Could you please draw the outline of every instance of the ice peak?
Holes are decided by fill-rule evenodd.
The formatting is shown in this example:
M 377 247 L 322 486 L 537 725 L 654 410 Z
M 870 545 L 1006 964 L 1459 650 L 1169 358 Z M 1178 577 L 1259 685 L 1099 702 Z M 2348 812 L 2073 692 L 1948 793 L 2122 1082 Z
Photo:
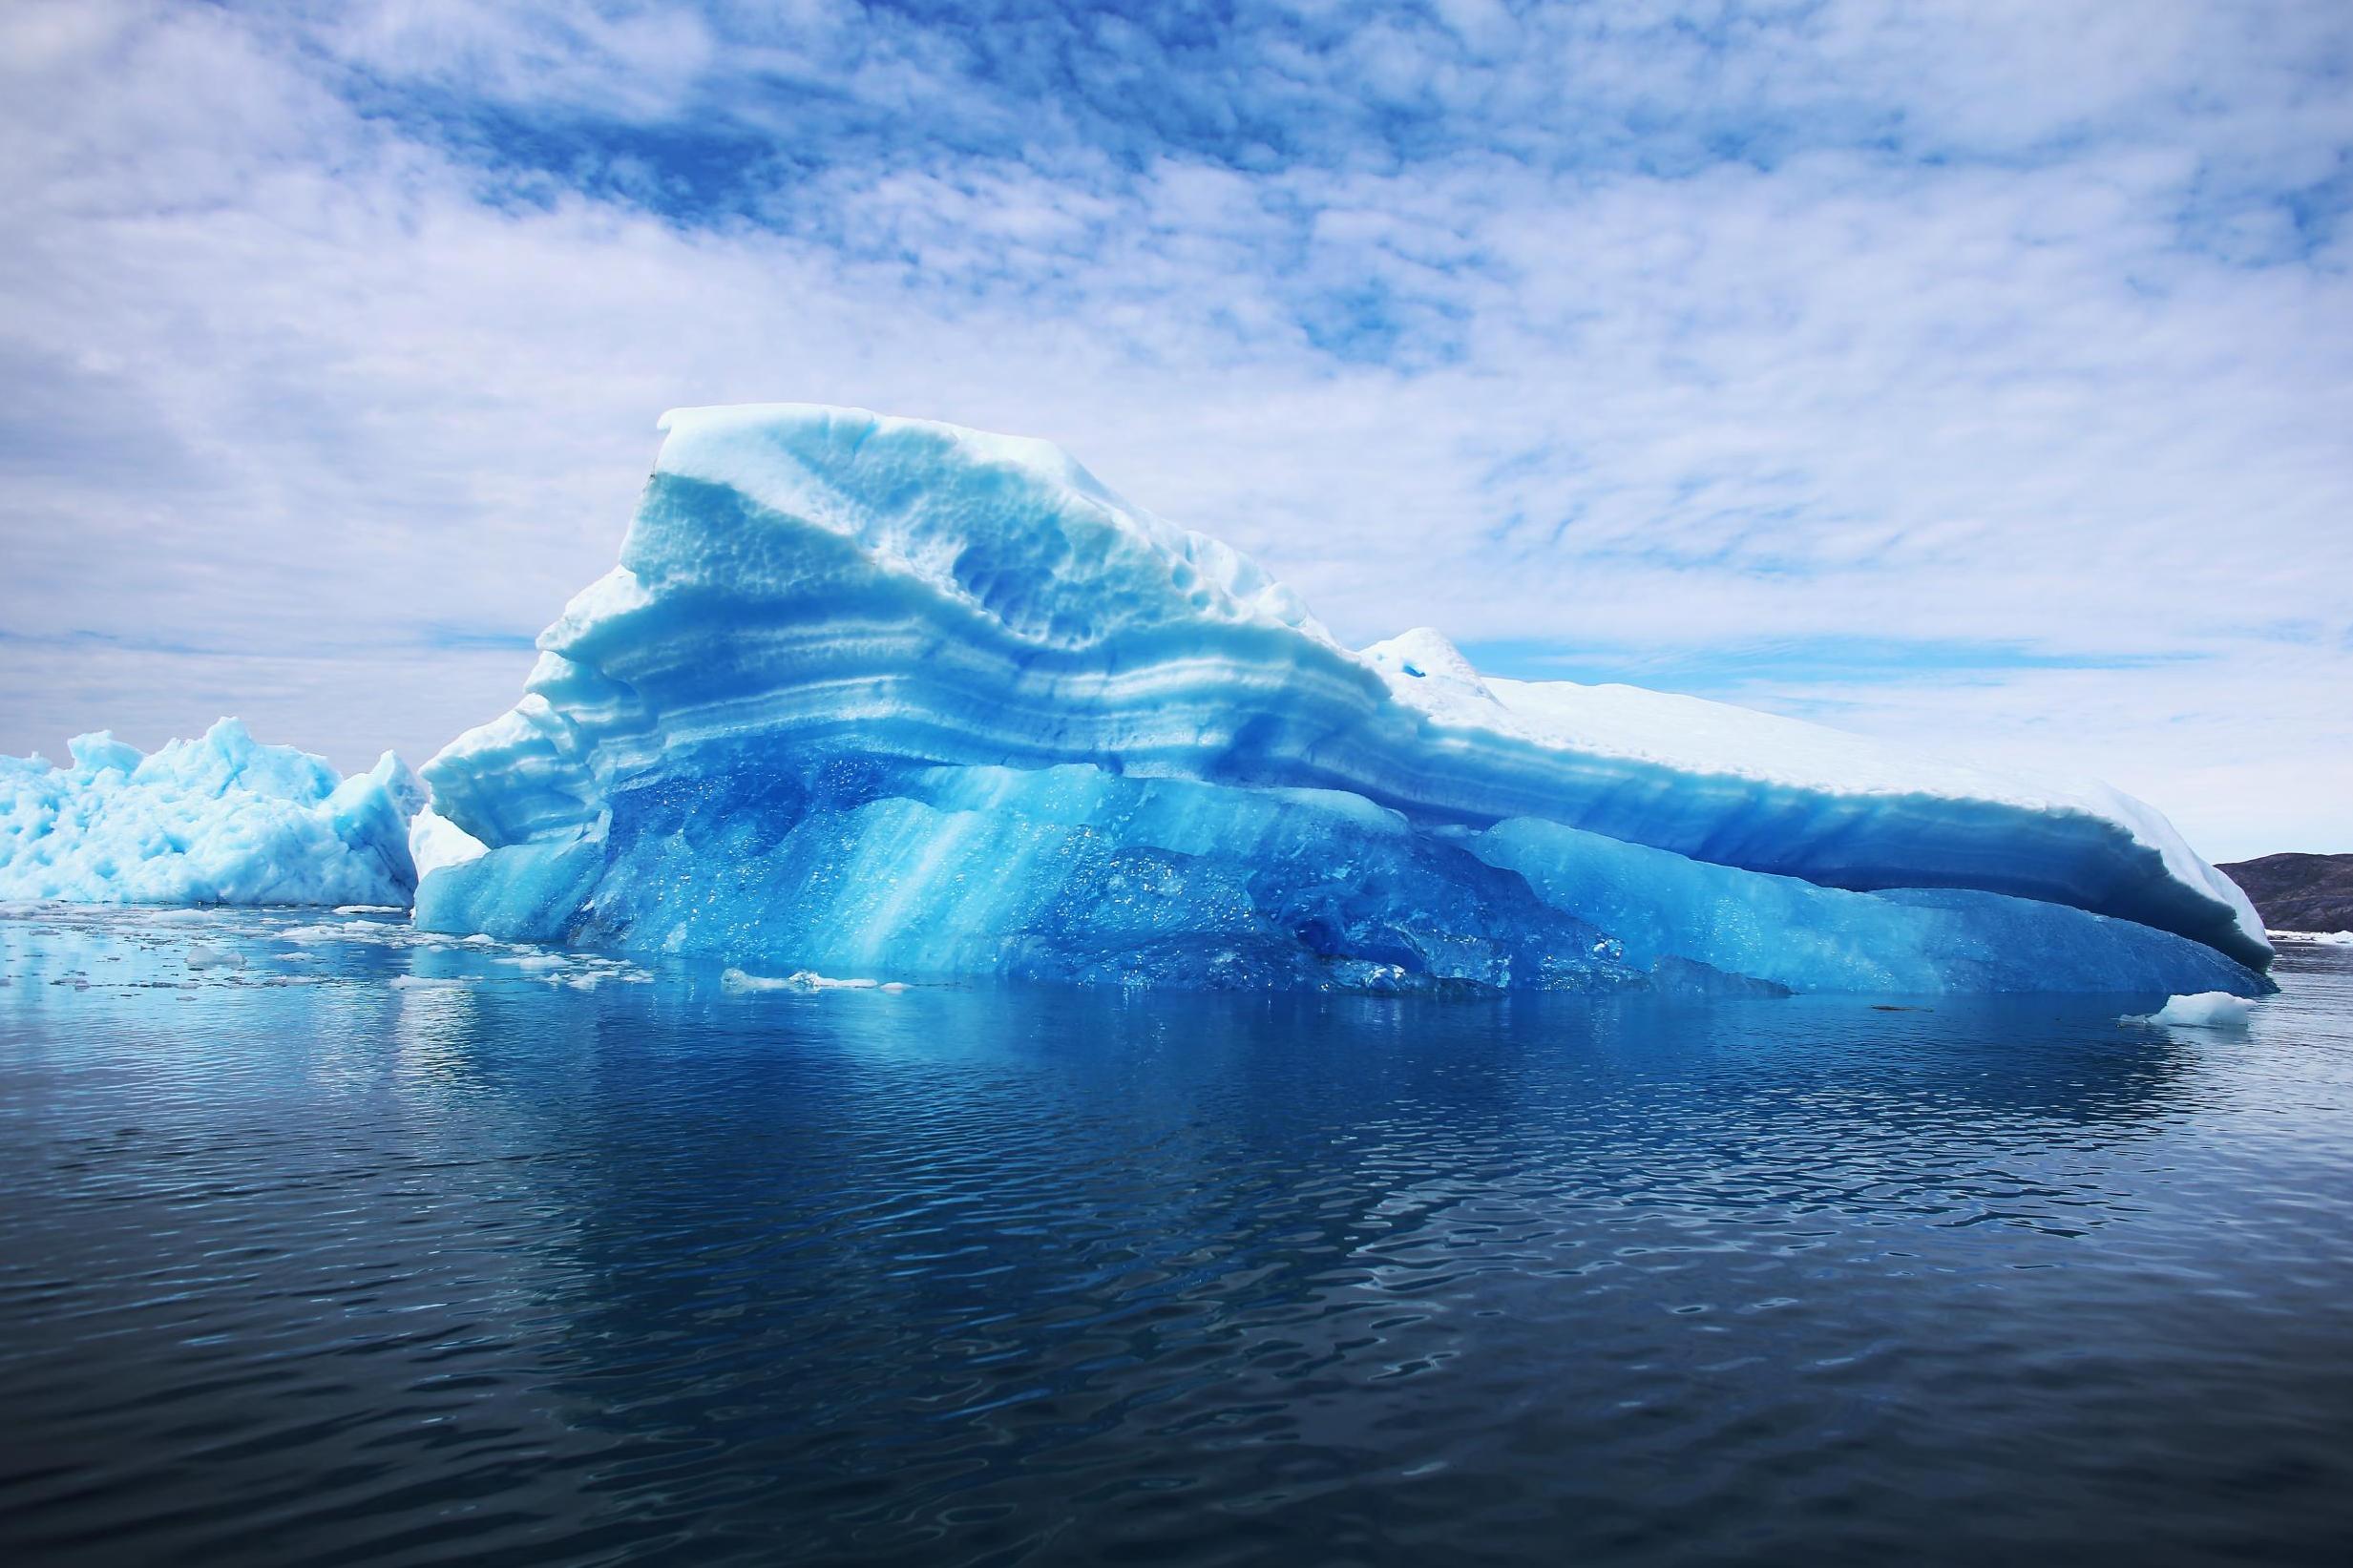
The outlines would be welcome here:
M 111 768 L 128 775 L 137 769 L 145 755 L 137 748 L 115 739 L 112 730 L 101 730 L 75 736 L 69 741 L 69 752 L 74 768 L 92 773 Z
M 673 481 L 685 516 L 664 506 L 641 509 L 621 560 L 649 589 L 784 563 L 779 551 L 800 545 L 795 529 L 834 535 L 877 567 L 955 598 L 1029 643 L 1063 647 L 1094 644 L 1135 629 L 1203 619 L 1271 622 L 1326 638 L 1293 596 L 1242 553 L 1130 506 L 1052 442 L 850 408 L 798 403 L 671 409 L 654 482 Z M 738 517 L 692 503 L 696 486 L 716 487 L 752 505 Z M 816 565 L 804 549 L 797 567 Z

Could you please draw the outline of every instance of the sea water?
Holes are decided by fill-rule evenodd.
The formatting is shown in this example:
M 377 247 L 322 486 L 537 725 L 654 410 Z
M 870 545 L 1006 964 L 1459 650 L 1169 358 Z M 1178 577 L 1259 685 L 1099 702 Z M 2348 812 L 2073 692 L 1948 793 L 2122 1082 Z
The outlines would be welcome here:
M 42 906 L 0 912 L 0 1558 L 11 1562 L 1635 1562 L 2331 1561 L 2353 1535 L 2353 951 L 2291 947 L 2243 1033 L 2124 1024 L 2162 997 L 1414 1000 L 1003 989 L 773 988 L 704 971 L 418 935 L 389 913 L 91 912 Z

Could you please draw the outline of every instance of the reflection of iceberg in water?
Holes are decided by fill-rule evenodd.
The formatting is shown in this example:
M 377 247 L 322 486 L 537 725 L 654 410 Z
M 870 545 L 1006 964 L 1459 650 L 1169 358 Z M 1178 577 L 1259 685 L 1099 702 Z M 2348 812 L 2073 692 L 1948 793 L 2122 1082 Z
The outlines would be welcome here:
M 2246 900 L 2151 809 L 2103 786 L 2014 780 L 1727 705 L 1628 689 L 1493 679 L 1426 629 L 1352 653 L 1247 557 L 1128 506 L 1049 445 L 849 410 L 784 406 L 677 411 L 615 571 L 578 596 L 547 632 L 523 700 L 430 763 L 435 812 L 420 819 L 418 922 L 433 929 L 709 956 L 764 975 L 974 976 L 1249 989 L 1747 992 L 2260 989 L 2269 950 Z
M 1573 1420 L 1581 1353 L 1601 1371 L 1649 1354 L 1663 1387 L 1678 1379 L 1667 1342 L 1613 1341 L 1615 1314 L 1666 1324 L 1688 1308 L 1737 1323 L 1838 1287 L 1852 1306 L 1893 1293 L 1938 1236 L 1966 1236 L 1978 1267 L 2052 1262 L 2069 1238 L 2131 1221 L 2138 1202 L 2104 1167 L 2158 1128 L 2203 1067 L 2195 1054 L 2115 1036 L 2112 1008 L 1989 1000 L 1893 1016 L 1851 1003 L 1711 1004 L 1529 997 L 1461 1007 L 1407 999 L 1108 996 L 1033 990 L 748 998 L 661 989 L 599 1021 L 602 1183 L 578 1215 L 575 1328 L 586 1347 L 662 1347 L 582 1373 L 582 1386 L 630 1392 L 625 1430 L 666 1450 L 746 1441 L 805 1459 L 846 1494 L 893 1475 L 951 1513 L 1068 1484 L 1083 1453 L 1089 1484 L 1165 1484 L 1297 1453 L 1302 1485 L 1364 1444 L 1363 1421 L 1529 1422 L 1531 1368 L 1543 1366 L 1545 1419 Z M 1853 1354 L 1843 1330 L 1788 1322 L 1793 1365 Z M 697 1267 L 645 1268 L 640 1237 L 670 1235 Z M 871 1520 L 877 1543 L 916 1539 L 935 1515 Z M 719 1140 L 704 1130 L 719 1099 L 758 1135 Z M 1856 1238 L 1879 1236 L 1890 1260 L 1859 1269 Z M 838 1392 L 820 1404 L 797 1393 L 822 1375 Z
M 1985 1374 L 1989 1350 L 2117 1309 L 2117 1281 L 2252 1244 L 2266 1211 L 2216 1239 L 2201 1183 L 2247 1172 L 2195 1160 L 2177 1131 L 2246 1092 L 2251 1058 L 2286 1020 L 2336 1030 L 2292 992 L 2227 1050 L 2114 1025 L 2162 998 L 1942 998 L 1896 1012 L 1833 996 L 1761 1002 L 1509 994 L 1479 1001 L 997 988 L 731 993 L 712 965 L 583 992 L 541 983 L 482 945 L 284 940 L 319 917 L 228 912 L 171 920 L 54 909 L 0 915 L 0 1035 L 15 1051 L 5 1112 L 46 1094 L 77 1113 L 58 1137 L 0 1149 L 20 1199 L 8 1221 L 61 1284 L 42 1310 L 85 1331 L 102 1281 L 126 1278 L 169 1311 L 124 1330 L 74 1407 L 201 1384 L 206 1420 L 282 1434 L 320 1391 L 382 1417 L 305 1436 L 327 1479 L 272 1526 L 340 1546 L 379 1487 L 468 1483 L 523 1463 L 533 1516 L 603 1529 L 825 1543 L 838 1557 L 981 1556 L 997 1519 L 1094 1497 L 1092 1517 L 1378 1480 L 1453 1517 L 1506 1476 L 1559 1496 L 1564 1453 L 1654 1466 L 1757 1456 L 1730 1432 L 1743 1422 L 1805 1437 Z M 285 1456 L 259 1439 L 207 1466 L 209 1488 L 281 1487 Z M 127 1471 L 125 1495 L 175 1499 L 173 1476 Z M 241 967 L 188 971 L 194 943 L 234 950 Z M 268 1372 L 247 1386 L 222 1374 L 260 1345 Z M 2194 1322 L 2220 1297 L 2190 1291 L 2163 1320 Z M 396 992 L 389 979 L 422 972 L 460 984 Z M 1440 1448 L 1470 1470 L 1415 1474 Z

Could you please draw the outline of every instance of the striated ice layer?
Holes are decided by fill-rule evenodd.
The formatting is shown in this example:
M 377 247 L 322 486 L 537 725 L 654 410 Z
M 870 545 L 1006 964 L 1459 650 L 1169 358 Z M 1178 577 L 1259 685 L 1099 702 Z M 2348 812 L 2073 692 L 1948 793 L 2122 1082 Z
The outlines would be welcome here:
M 1761 989 L 2187 989 L 2192 980 L 2256 990 L 2270 951 L 2247 901 L 2150 809 L 2101 785 L 2039 784 L 1899 755 L 1854 737 L 1715 703 L 1632 690 L 1484 679 L 1434 631 L 1349 652 L 1246 556 L 1126 506 L 1050 445 L 848 410 L 778 406 L 676 412 L 615 571 L 579 596 L 547 633 L 523 701 L 427 765 L 452 857 L 424 879 L 417 918 L 435 928 L 693 952 L 829 973 L 998 973 L 1200 984 L 1718 986 L 1740 974 Z
M 2271 988 L 2244 966 L 2203 944 L 2131 922 L 2031 900 L 1968 889 L 1902 889 L 1862 893 L 1708 864 L 1533 819 L 1503 823 L 1469 841 L 1474 853 L 1493 866 L 1518 871 L 1540 898 L 1613 932 L 1633 963 L 1674 953 L 1807 992 L 1965 993 L 2165 991 L 2190 984 L 2257 993 Z
M 1728 993 L 2263 990 L 2252 972 L 2203 945 L 2128 922 L 1999 894 L 1931 890 L 1862 894 L 1703 863 L 1549 823 L 1519 818 L 1489 829 L 1424 828 L 1350 793 L 1121 777 L 1092 765 L 882 769 L 836 758 L 805 773 L 765 767 L 699 773 L 672 787 L 622 791 L 602 838 L 502 847 L 425 878 L 416 920 L 430 930 L 721 956 L 738 965 L 914 979 L 990 974 L 1035 980 L 1399 992 L 1523 988 Z
M 911 978 L 994 974 L 1024 979 L 1188 986 L 1329 986 L 1375 992 L 1528 985 L 1603 992 L 1650 985 L 1602 932 L 1528 896 L 1525 883 L 1355 797 L 1328 792 L 1233 788 L 1177 779 L 1125 780 L 1092 766 L 931 768 L 891 773 L 839 760 L 803 774 L 769 767 L 697 775 L 689 786 L 626 791 L 602 843 L 511 846 L 428 878 L 420 896 L 419 924 L 528 939 L 555 936 L 630 949 L 715 953 L 755 968 Z
M 0 900 L 60 900 L 78 903 L 409 905 L 416 878 L 408 847 L 409 821 L 423 805 L 425 789 L 409 766 L 389 751 L 370 772 L 341 779 L 324 760 L 290 747 L 258 744 L 239 721 L 223 718 L 196 741 L 173 741 L 149 756 L 101 731 L 71 742 L 72 765 L 60 767 L 41 759 L 0 758 Z

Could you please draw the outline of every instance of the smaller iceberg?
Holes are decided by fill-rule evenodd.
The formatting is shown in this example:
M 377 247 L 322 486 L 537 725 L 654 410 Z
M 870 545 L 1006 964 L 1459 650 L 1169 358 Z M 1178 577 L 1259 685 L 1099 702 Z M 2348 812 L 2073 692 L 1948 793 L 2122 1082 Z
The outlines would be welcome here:
M 102 731 L 74 738 L 68 767 L 33 758 L 0 757 L 0 900 L 110 904 L 355 905 L 409 906 L 417 881 L 409 845 L 410 822 L 425 805 L 427 792 L 414 771 L 390 751 L 368 772 L 342 779 L 324 759 L 291 747 L 261 744 L 237 719 L 223 718 L 197 741 L 174 741 L 148 755 Z
M 2254 1010 L 2249 1002 L 2228 993 L 2216 991 L 2172 996 L 2154 1014 L 2129 1016 L 2123 1022 L 2149 1025 L 2161 1025 L 2216 1030 L 2245 1030 Z

